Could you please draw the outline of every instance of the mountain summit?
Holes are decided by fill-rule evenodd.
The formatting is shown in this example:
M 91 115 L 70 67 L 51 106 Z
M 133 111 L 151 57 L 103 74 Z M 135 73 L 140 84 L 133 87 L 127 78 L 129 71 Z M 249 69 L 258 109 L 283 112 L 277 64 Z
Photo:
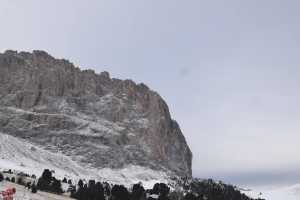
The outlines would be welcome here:
M 67 60 L 54 58 L 44 51 L 18 52 L 9 50 L 0 55 L 0 132 L 37 146 L 44 151 L 61 154 L 81 166 L 97 169 L 109 168 L 114 169 L 121 169 L 131 165 L 171 173 L 178 176 L 192 177 L 191 169 L 192 155 L 178 124 L 171 117 L 167 105 L 160 95 L 153 91 L 143 84 L 137 84 L 130 80 L 122 80 L 111 78 L 108 72 L 96 73 L 92 70 L 80 70 Z

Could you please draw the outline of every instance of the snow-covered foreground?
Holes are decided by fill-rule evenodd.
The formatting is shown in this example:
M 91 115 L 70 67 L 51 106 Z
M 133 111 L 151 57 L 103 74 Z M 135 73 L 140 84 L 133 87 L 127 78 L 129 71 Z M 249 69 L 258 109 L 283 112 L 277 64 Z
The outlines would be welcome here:
M 245 192 L 244 193 L 251 197 L 256 198 L 261 197 L 259 198 L 263 198 L 267 200 L 299 200 L 300 198 L 300 184 L 294 184 L 296 185 L 286 186 L 272 186 L 257 188 L 253 190 Z
M 0 133 L 0 170 L 4 170 L 11 169 L 21 171 L 30 174 L 41 175 L 44 169 L 56 170 L 54 175 L 58 178 L 66 177 L 76 181 L 80 179 L 95 179 L 101 181 L 108 181 L 115 184 L 122 184 L 128 186 L 141 181 L 146 188 L 151 188 L 155 182 L 167 182 L 167 175 L 163 172 L 156 171 L 139 166 L 128 166 L 122 169 L 111 169 L 107 168 L 99 169 L 91 168 L 83 166 L 78 163 L 74 162 L 71 158 L 60 153 L 53 153 L 42 148 L 31 144 L 26 141 L 6 134 Z
M 14 196 L 14 200 L 72 200 L 69 197 L 61 195 L 57 195 L 49 193 L 38 191 L 38 193 L 34 194 L 32 193 L 23 186 L 12 183 L 10 182 L 4 181 L 0 183 L 0 191 L 4 191 L 5 190 L 8 188 L 14 188 L 16 189 L 16 193 Z M 1 200 L 1 196 L 0 198 Z
M 129 187 L 133 184 L 142 181 L 145 188 L 152 188 L 153 184 L 159 182 L 167 182 L 168 178 L 165 173 L 138 166 L 129 166 L 125 168 L 116 170 L 106 168 L 97 170 L 97 169 L 87 167 L 73 161 L 71 158 L 60 153 L 53 153 L 42 148 L 29 143 L 26 141 L 6 134 L 0 133 L 0 170 L 5 170 L 10 169 L 40 176 L 44 169 L 56 170 L 54 176 L 58 178 L 66 177 L 77 181 L 80 179 L 95 179 L 101 181 L 107 181 L 114 184 L 122 184 Z M 244 193 L 253 198 L 263 198 L 267 200 L 300 200 L 300 184 L 290 186 L 265 188 L 267 187 L 255 188 L 251 191 L 244 191 Z M 39 194 L 34 195 L 27 191 L 21 186 L 13 184 L 14 187 L 18 188 L 17 199 L 27 200 L 53 200 L 64 200 L 69 198 L 50 194 L 39 192 Z M 0 190 L 7 188 L 11 183 L 6 182 L 4 183 L 0 183 Z

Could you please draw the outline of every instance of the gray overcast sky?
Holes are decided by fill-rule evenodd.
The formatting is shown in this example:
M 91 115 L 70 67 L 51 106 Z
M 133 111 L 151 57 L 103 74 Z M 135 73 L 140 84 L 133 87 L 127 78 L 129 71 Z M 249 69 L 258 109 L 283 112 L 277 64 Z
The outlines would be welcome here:
M 0 51 L 8 49 L 25 50 L 42 49 L 59 58 L 66 58 L 83 68 L 91 68 L 98 72 L 105 70 L 110 72 L 113 77 L 133 79 L 137 82 L 144 82 L 162 95 L 169 104 L 172 115 L 180 124 L 194 155 L 193 166 L 194 176 L 222 179 L 229 182 L 248 185 L 261 183 L 300 182 L 300 158 L 299 154 L 300 136 L 300 97 L 299 93 L 300 71 L 300 25 L 299 1 L 287 0 L 221 0 L 217 1 L 187 0 L 81 0 L 0 0 Z

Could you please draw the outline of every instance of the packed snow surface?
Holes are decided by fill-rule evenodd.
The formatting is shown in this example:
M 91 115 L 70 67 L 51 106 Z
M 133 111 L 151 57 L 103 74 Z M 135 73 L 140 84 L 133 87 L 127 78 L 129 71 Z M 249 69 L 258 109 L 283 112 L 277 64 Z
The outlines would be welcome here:
M 0 183 L 0 191 L 4 191 L 9 188 L 14 188 L 16 189 L 16 193 L 14 196 L 14 200 L 69 200 L 73 199 L 65 195 L 58 195 L 44 192 L 38 191 L 38 193 L 34 194 L 29 190 L 28 190 L 23 186 L 9 182 L 5 181 L 4 181 Z M 0 200 L 2 200 L 1 194 L 0 196 Z
M 296 185 L 280 186 L 265 186 L 253 189 L 254 190 L 244 191 L 244 193 L 250 197 L 255 198 L 260 198 L 268 200 L 299 200 L 300 198 L 300 184 L 294 184 Z

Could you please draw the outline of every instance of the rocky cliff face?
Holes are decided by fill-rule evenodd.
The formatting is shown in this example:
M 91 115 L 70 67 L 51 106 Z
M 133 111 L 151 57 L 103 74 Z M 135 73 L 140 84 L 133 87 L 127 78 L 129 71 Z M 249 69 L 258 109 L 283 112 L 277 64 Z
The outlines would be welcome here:
M 107 72 L 97 74 L 91 70 L 81 70 L 66 60 L 54 58 L 42 51 L 32 51 L 34 53 L 7 51 L 0 55 L 0 132 L 24 139 L 34 144 L 41 146 L 46 150 L 53 152 L 60 152 L 77 162 L 90 167 L 99 168 L 120 168 L 130 165 L 144 166 L 157 170 L 169 171 L 181 176 L 191 176 L 191 166 L 192 154 L 178 125 L 171 117 L 167 105 L 159 95 L 143 84 L 137 84 L 130 80 L 122 80 L 111 78 Z

